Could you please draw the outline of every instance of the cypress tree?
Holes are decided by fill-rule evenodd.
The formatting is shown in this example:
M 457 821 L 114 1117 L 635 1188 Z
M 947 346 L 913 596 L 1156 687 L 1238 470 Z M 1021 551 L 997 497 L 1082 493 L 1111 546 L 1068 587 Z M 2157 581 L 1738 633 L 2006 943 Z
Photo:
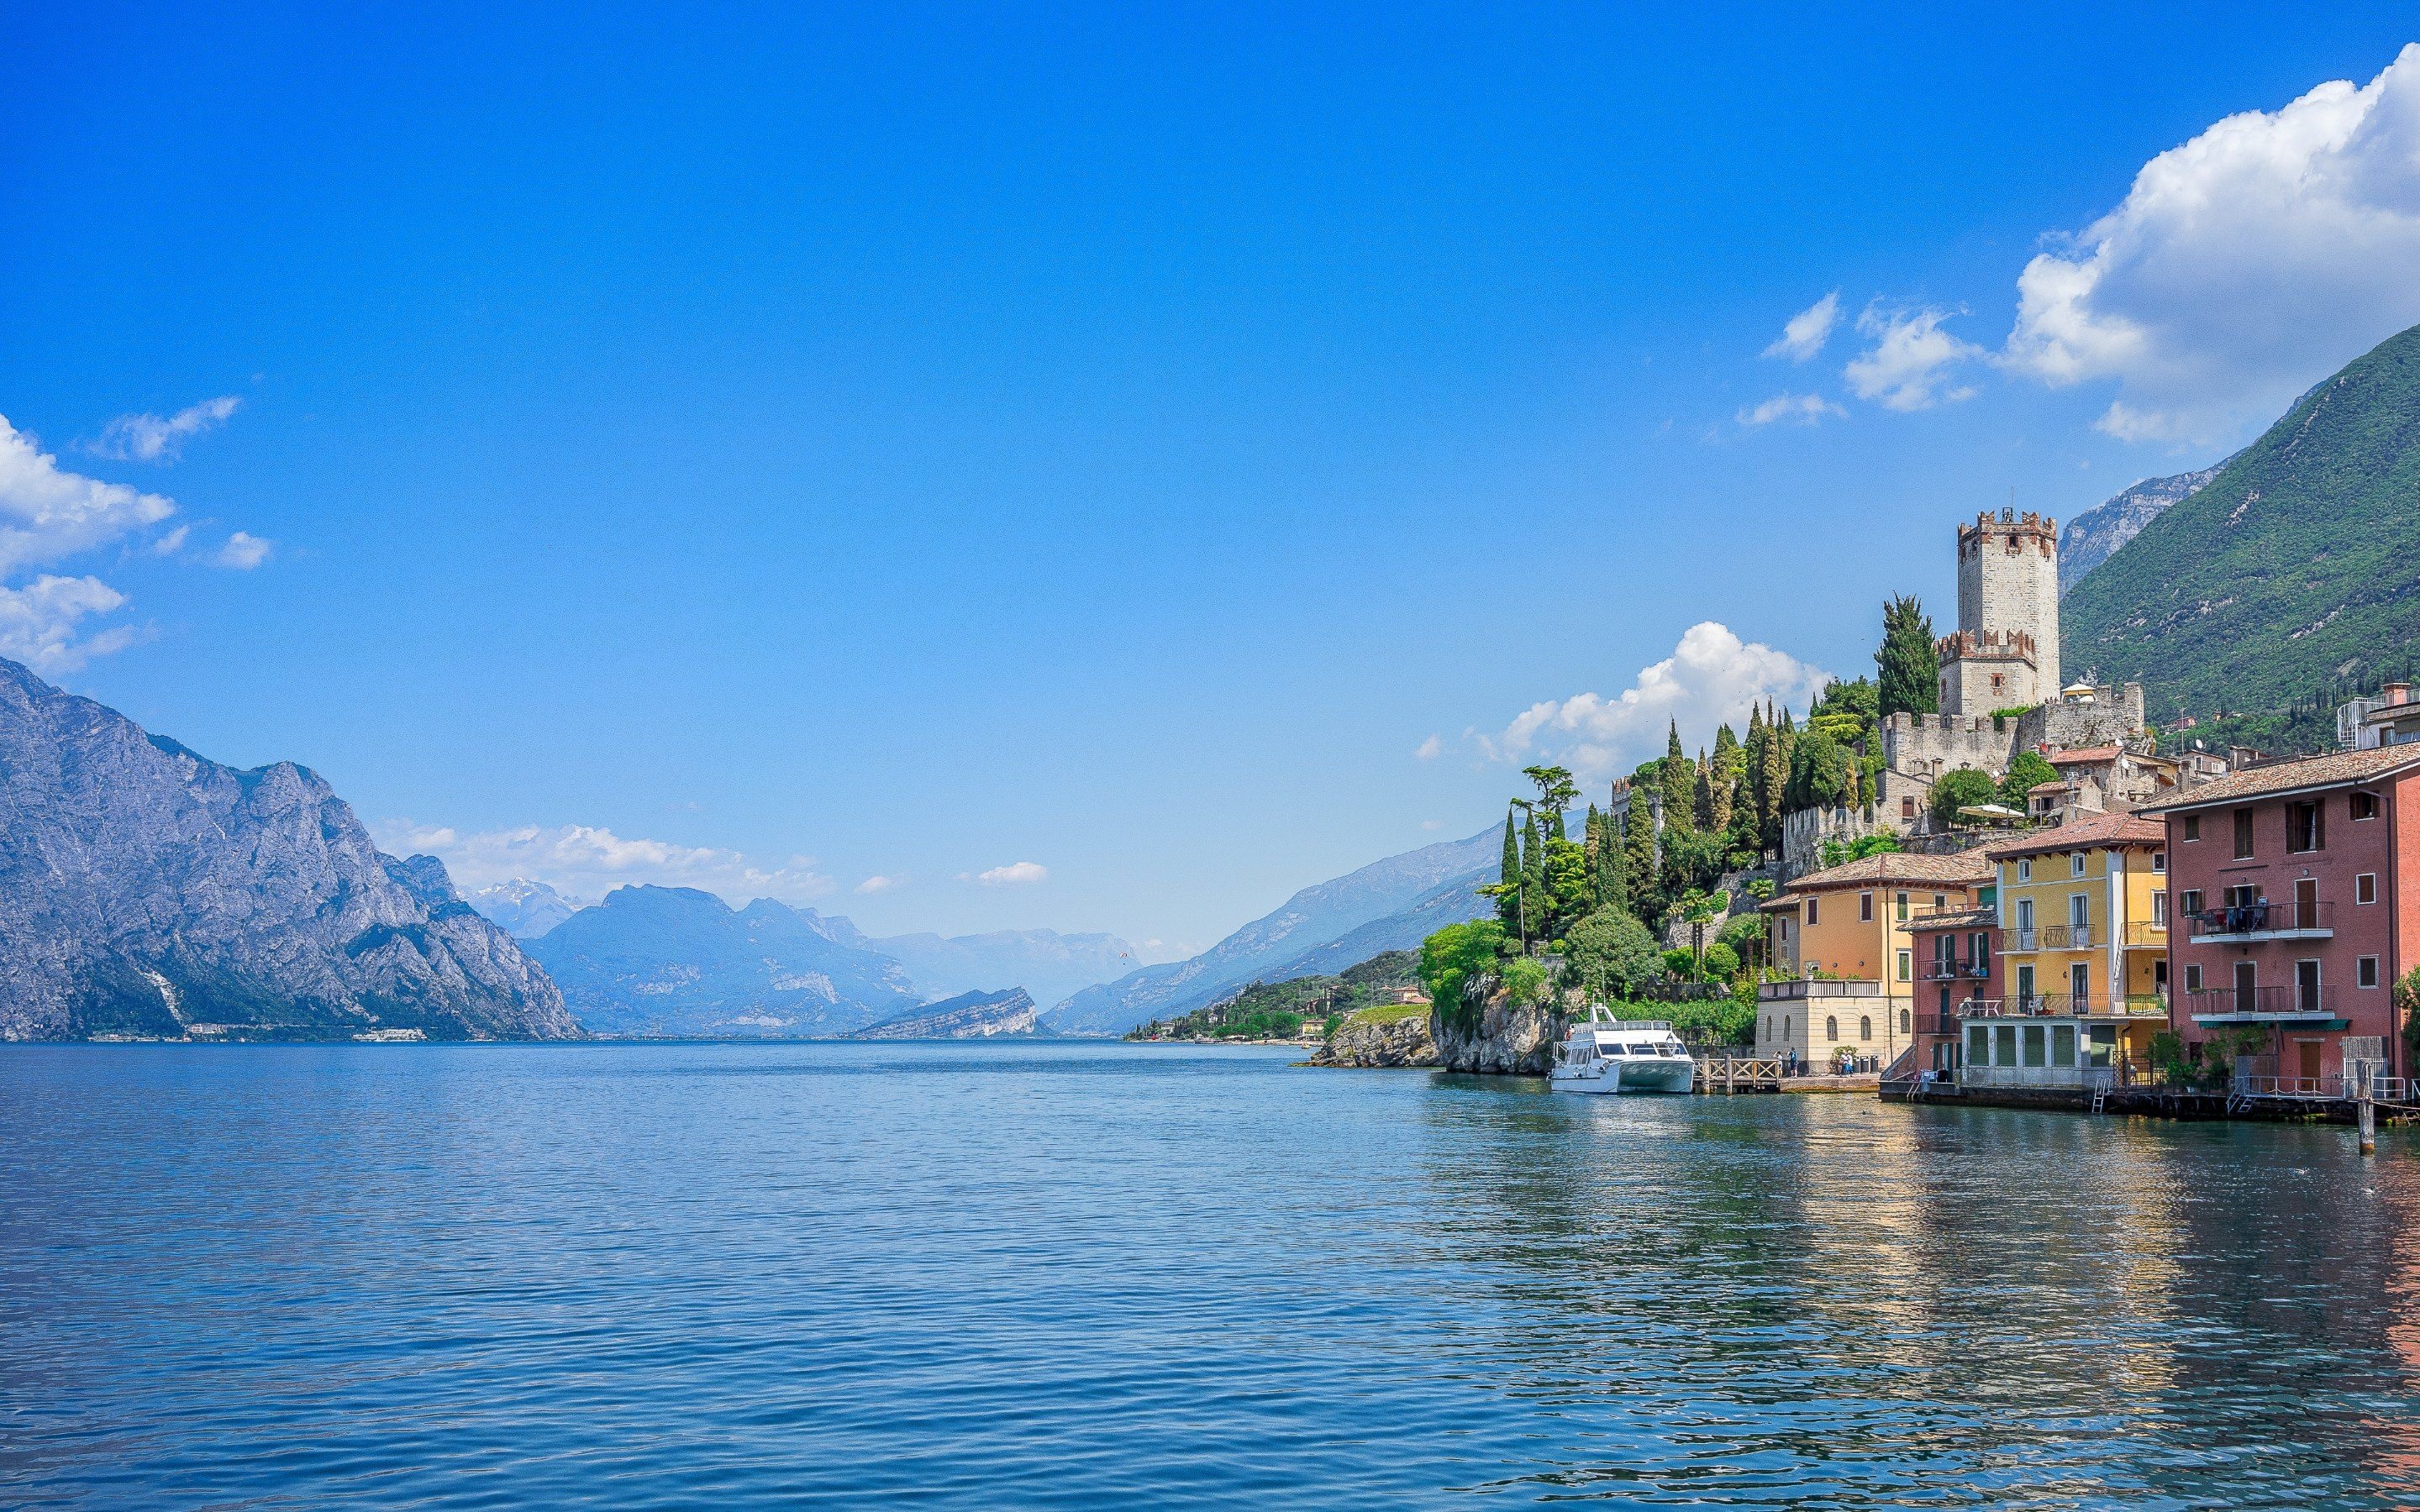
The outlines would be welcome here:
M 1508 810 L 1503 843 L 1499 883 L 1503 890 L 1497 895 L 1497 906 L 1499 921 L 1507 930 L 1518 932 L 1519 924 L 1519 907 L 1518 889 L 1522 883 L 1522 870 L 1518 841 L 1512 812 Z
M 1602 816 L 1592 801 L 1588 807 L 1582 832 L 1584 895 L 1591 906 L 1602 898 L 1599 872 L 1600 830 L 1602 826 Z
M 1657 872 L 1657 845 L 1647 789 L 1634 784 L 1622 836 L 1622 870 L 1626 894 L 1621 901 L 1636 915 L 1644 913 Z
M 1664 799 L 1663 823 L 1667 827 L 1687 830 L 1695 825 L 1695 771 L 1681 744 L 1675 720 L 1670 726 L 1668 736 L 1668 749 L 1660 775 Z
M 1761 849 L 1778 854 L 1782 845 L 1781 816 L 1793 751 L 1789 712 L 1784 708 L 1778 728 L 1769 722 L 1766 728 L 1767 740 L 1761 767 L 1760 821 Z
M 1931 623 L 1915 595 L 1898 595 L 1885 602 L 1883 640 L 1875 655 L 1878 674 L 1880 717 L 1886 718 L 1894 713 L 1935 713 L 1939 707 L 1940 669 Z
M 1728 723 L 1718 726 L 1714 745 L 1712 759 L 1715 774 L 1721 785 L 1728 787 L 1737 777 L 1743 763 L 1742 748 L 1738 738 Z
M 1709 805 L 1706 827 L 1713 832 L 1721 833 L 1730 830 L 1734 806 L 1734 792 L 1737 779 L 1732 770 L 1728 769 L 1719 753 L 1709 771 Z M 1731 754 L 1734 759 L 1738 754 L 1735 748 Z
M 1702 751 L 1698 760 L 1692 793 L 1693 825 L 1701 832 L 1715 827 L 1714 817 L 1714 776 L 1711 764 Z
M 1526 908 L 1526 933 L 1528 938 L 1542 938 L 1545 935 L 1547 891 L 1545 886 L 1544 834 L 1538 818 L 1532 810 L 1523 829 L 1522 884 Z
M 1595 900 L 1598 906 L 1629 907 L 1630 900 L 1618 820 L 1615 815 L 1607 813 L 1600 824 L 1596 837 Z

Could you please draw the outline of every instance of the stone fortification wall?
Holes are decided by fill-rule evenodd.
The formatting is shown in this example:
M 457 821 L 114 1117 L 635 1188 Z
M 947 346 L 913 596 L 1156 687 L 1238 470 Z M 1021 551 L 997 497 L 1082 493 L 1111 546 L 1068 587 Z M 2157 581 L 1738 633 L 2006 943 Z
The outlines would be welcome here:
M 2071 749 L 2111 745 L 2140 746 L 2149 743 L 2145 729 L 2146 704 L 2142 685 L 2131 682 L 2120 686 L 2097 687 L 2090 702 L 2057 700 L 2029 712 L 2018 720 L 2024 747 L 2048 746 L 2055 749 Z

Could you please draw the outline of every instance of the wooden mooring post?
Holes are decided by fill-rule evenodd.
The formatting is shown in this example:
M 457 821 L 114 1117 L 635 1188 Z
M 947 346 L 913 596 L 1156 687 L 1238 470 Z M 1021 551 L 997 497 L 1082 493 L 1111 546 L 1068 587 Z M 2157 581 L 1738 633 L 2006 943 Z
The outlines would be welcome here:
M 2374 1156 L 2376 1149 L 2376 1112 L 2370 1077 L 2365 1075 L 2360 1078 L 2356 1099 L 2356 1119 L 2358 1134 L 2358 1149 L 2361 1156 Z

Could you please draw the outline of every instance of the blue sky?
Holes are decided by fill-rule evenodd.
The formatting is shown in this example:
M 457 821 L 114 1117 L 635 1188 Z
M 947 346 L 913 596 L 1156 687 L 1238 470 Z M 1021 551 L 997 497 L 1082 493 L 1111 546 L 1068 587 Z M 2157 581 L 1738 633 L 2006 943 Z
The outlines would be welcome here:
M 2032 8 L 2006 22 L 1561 9 L 898 9 L 874 19 L 724 9 L 708 18 L 543 9 L 10 8 L 0 74 L 0 509 L 32 521 L 1 561 L 0 644 L 219 760 L 313 764 L 394 844 L 428 843 L 472 883 L 529 872 L 591 895 L 619 880 L 675 880 L 845 910 L 871 929 L 1109 928 L 1167 954 L 1203 944 L 1309 881 L 1492 821 L 1526 756 L 1622 768 L 1750 695 L 1867 668 L 1884 595 L 1912 590 L 1950 618 L 1952 521 L 2009 500 L 2067 517 L 2134 480 L 2220 456 L 2325 372 L 2420 316 L 2420 61 L 2409 9 L 2347 5 L 2319 15 Z M 1784 324 L 1837 292 L 1833 323 L 1793 352 Z

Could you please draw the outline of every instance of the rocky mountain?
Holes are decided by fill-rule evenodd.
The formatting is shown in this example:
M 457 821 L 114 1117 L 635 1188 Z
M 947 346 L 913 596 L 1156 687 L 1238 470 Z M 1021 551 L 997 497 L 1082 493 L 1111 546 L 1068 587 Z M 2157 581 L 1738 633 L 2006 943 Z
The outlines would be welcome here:
M 2143 528 L 2173 505 L 2192 496 L 2218 475 L 2226 461 L 2208 468 L 2138 482 L 2097 506 L 2072 517 L 2060 534 L 2058 585 L 2062 596 L 2081 579 L 2140 532 Z
M 1486 901 L 1471 895 L 1466 904 L 1455 892 L 1466 878 L 1491 872 L 1500 856 L 1501 830 L 1493 826 L 1466 841 L 1435 844 L 1385 859 L 1296 893 L 1277 910 L 1242 927 L 1202 954 L 1187 961 L 1143 967 L 1118 980 L 1077 993 L 1044 1014 L 1045 1025 L 1062 1033 L 1118 1034 L 1152 1019 L 1175 1017 L 1217 1000 L 1243 984 L 1336 969 L 1388 949 L 1418 944 L 1420 935 L 1447 922 L 1479 916 Z M 1319 948 L 1339 943 L 1341 959 L 1330 960 Z
M 0 1039 L 161 1038 L 445 1039 L 577 1038 L 581 1032 L 552 983 L 503 931 L 462 903 L 437 859 L 382 856 L 349 809 L 316 773 L 288 762 L 243 771 L 212 763 L 94 702 L 61 692 L 16 663 L 0 659 Z
M 2152 717 L 2283 708 L 2343 680 L 2402 672 L 2420 663 L 2420 327 L 2388 340 L 2316 388 L 2189 499 L 2170 507 L 2075 585 L 2062 604 L 2063 665 L 2107 680 L 2144 681 Z
M 922 1007 L 855 1031 L 851 1038 L 908 1040 L 986 1038 L 998 1035 L 1032 1035 L 1037 1032 L 1037 1011 L 1033 998 L 1021 988 L 993 993 L 972 992 Z
M 846 1034 L 916 1008 L 923 998 L 899 964 L 886 956 L 837 943 L 809 915 L 764 898 L 737 912 L 706 891 L 648 886 L 617 888 L 596 907 L 580 910 L 527 947 L 560 984 L 565 1001 L 591 1032 L 617 1036 L 703 1036 L 833 1037 Z
M 565 895 L 545 882 L 519 878 L 470 892 L 465 900 L 477 911 L 520 940 L 538 938 L 589 903 Z

